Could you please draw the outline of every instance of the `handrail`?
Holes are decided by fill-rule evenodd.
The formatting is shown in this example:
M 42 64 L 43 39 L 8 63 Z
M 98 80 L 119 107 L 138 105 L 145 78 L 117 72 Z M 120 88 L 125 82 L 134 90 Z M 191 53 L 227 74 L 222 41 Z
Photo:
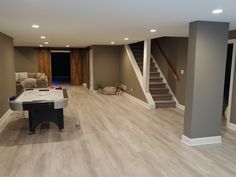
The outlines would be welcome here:
M 154 41 L 155 46 L 159 49 L 160 53 L 162 54 L 164 63 L 172 74 L 175 79 L 176 80 L 180 80 L 180 78 L 175 70 L 169 61 L 167 57 L 157 41 L 155 40 L 154 39 L 155 43 Z

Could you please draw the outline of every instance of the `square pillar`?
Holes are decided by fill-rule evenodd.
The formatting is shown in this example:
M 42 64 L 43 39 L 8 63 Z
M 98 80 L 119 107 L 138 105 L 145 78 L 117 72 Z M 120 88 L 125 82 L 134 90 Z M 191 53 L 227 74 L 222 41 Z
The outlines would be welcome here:
M 184 131 L 181 141 L 191 146 L 196 145 L 217 143 L 221 143 L 221 132 L 222 110 L 224 85 L 225 71 L 227 49 L 228 35 L 229 23 L 201 21 L 198 21 L 190 23 L 189 32 L 188 60 L 187 69 L 186 96 L 186 101 L 184 123 Z

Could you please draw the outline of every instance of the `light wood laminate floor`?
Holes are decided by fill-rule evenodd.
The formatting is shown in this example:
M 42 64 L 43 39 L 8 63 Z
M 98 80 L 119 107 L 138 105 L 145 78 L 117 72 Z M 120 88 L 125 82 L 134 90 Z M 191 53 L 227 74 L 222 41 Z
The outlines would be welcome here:
M 183 129 L 183 112 L 177 109 L 166 109 L 148 110 L 124 97 L 118 96 L 108 96 L 97 94 L 93 94 L 81 87 L 68 87 L 68 92 L 70 101 L 68 107 L 64 110 L 65 120 L 65 128 L 64 132 L 58 132 L 57 128 L 54 124 L 38 126 L 35 135 L 28 135 L 28 122 L 27 118 L 23 118 L 22 112 L 13 112 L 1 127 L 0 136 L 0 177 L 236 177 L 236 133 L 232 131 L 222 128 L 223 143 L 221 144 L 190 147 L 181 143 L 181 137 Z M 76 122 L 80 122 L 80 128 L 75 127 Z

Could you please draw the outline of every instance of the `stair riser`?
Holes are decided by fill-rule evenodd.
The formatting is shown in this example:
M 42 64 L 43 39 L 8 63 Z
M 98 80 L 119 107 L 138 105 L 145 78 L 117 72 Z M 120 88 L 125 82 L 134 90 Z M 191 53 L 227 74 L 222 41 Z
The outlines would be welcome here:
M 150 73 L 150 77 L 160 77 L 160 73 Z
M 138 59 L 135 58 L 138 65 L 143 66 L 143 61 L 142 57 Z M 155 67 L 156 69 L 156 65 L 154 63 L 150 63 L 150 67 Z
M 139 53 L 141 54 L 135 53 L 134 56 L 135 60 L 137 58 L 138 60 L 138 58 L 142 59 L 141 61 L 143 61 L 143 56 L 143 54 Z
M 163 78 L 160 78 L 156 79 L 150 79 L 150 82 L 162 82 L 163 80 Z
M 172 108 L 176 107 L 176 103 L 156 103 L 156 108 L 168 108 L 172 107 Z
M 132 52 L 135 54 L 143 54 L 143 53 L 142 49 L 132 49 Z
M 169 90 L 150 90 L 150 93 L 153 94 L 169 94 Z
M 150 72 L 158 72 L 158 69 L 154 66 L 150 66 Z M 138 64 L 138 66 L 141 70 L 143 68 L 143 64 Z
M 150 72 L 157 72 L 157 68 L 150 68 Z M 142 69 L 143 71 L 143 67 L 139 67 L 141 71 Z
M 136 45 L 138 46 L 131 46 L 132 51 L 133 49 L 136 50 L 143 50 L 143 46 L 142 46 Z
M 168 95 L 170 96 L 152 96 L 155 102 L 156 101 L 165 101 L 172 100 L 172 95 Z
M 149 88 L 165 88 L 166 86 L 166 84 L 164 83 L 162 84 L 151 84 L 150 83 Z
M 142 62 L 143 62 L 143 58 L 141 57 L 135 57 L 137 63 Z

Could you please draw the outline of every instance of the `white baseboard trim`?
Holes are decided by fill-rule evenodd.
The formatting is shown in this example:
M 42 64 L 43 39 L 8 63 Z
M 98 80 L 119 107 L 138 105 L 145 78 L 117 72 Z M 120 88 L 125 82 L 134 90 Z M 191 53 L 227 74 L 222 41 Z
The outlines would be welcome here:
M 154 109 L 155 108 L 155 104 L 154 106 L 149 104 L 146 102 L 144 102 L 144 101 L 137 98 L 131 95 L 126 92 L 123 92 L 123 95 L 128 98 L 132 101 L 141 105 L 148 109 Z
M 190 138 L 184 135 L 182 135 L 182 139 L 181 141 L 185 144 L 189 146 L 196 146 L 201 145 L 214 144 L 221 143 L 222 141 L 222 140 L 221 136 L 204 137 L 200 138 Z
M 92 93 L 98 93 L 98 91 L 96 90 L 91 90 Z
M 87 88 L 87 83 L 83 83 L 82 86 L 86 88 Z
M 228 128 L 234 131 L 236 131 L 236 124 L 229 122 L 228 121 L 227 126 Z
M 179 110 L 180 109 L 184 111 L 185 110 L 185 106 L 180 104 L 177 102 L 176 106 Z
M 7 120 L 8 117 L 9 119 L 9 114 L 13 111 L 9 109 L 5 112 L 5 113 L 0 119 L 0 127 L 1 127 L 3 123 Z

